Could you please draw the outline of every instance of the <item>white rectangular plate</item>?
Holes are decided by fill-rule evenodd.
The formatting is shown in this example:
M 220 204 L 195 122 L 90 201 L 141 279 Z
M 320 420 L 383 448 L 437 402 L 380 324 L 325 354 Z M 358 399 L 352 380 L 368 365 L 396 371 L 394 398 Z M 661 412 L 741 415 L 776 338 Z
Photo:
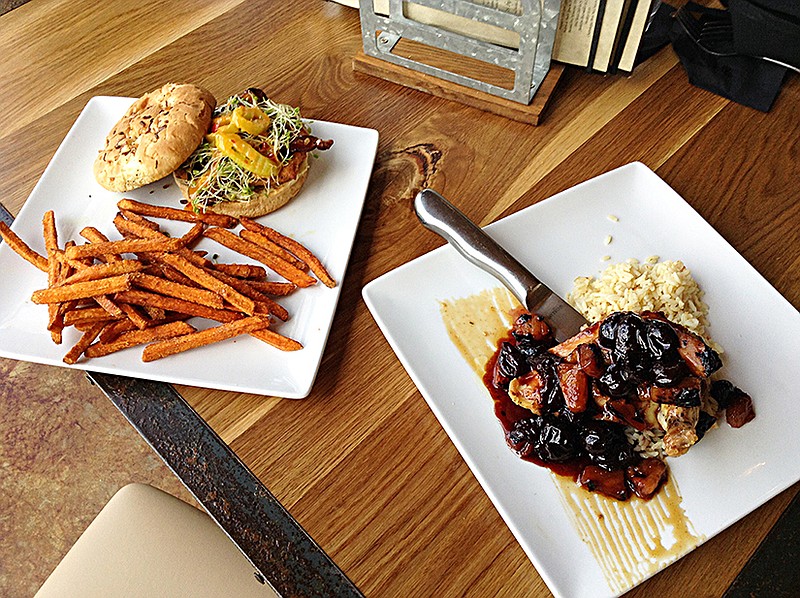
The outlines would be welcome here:
M 334 139 L 333 147 L 312 160 L 309 176 L 300 194 L 290 204 L 257 220 L 307 245 L 323 262 L 339 285 L 332 289 L 319 284 L 278 300 L 289 312 L 292 318 L 275 329 L 303 343 L 304 349 L 285 353 L 251 337 L 240 337 L 149 363 L 141 362 L 141 347 L 75 364 L 75 368 L 209 388 L 294 398 L 307 397 L 315 380 L 334 315 L 364 201 L 377 147 L 378 131 L 334 123 L 317 121 L 310 123 L 315 136 Z M 45 254 L 40 224 L 45 210 L 54 209 L 61 243 L 70 239 L 82 241 L 78 234 L 84 226 L 95 226 L 111 238 L 120 238 L 112 224 L 117 201 L 124 196 L 152 204 L 180 207 L 181 195 L 171 177 L 125 194 L 106 191 L 93 179 L 92 164 L 109 131 L 134 99 L 120 97 L 93 97 L 87 104 L 59 148 L 13 224 L 14 231 L 40 253 Z M 47 308 L 29 301 L 32 291 L 46 287 L 46 275 L 18 257 L 4 244 L 0 244 L 0 356 L 64 367 L 63 356 L 80 335 L 72 328 L 65 331 L 63 345 L 55 345 L 46 330 Z M 217 255 L 220 262 L 255 263 L 206 238 L 196 247 Z M 189 224 L 158 220 L 173 237 L 188 230 Z
M 487 231 L 556 293 L 566 297 L 576 276 L 595 275 L 607 265 L 600 258 L 609 254 L 613 263 L 633 257 L 643 261 L 652 255 L 685 262 L 702 288 L 710 311 L 710 335 L 725 348 L 723 375 L 752 395 L 758 416 L 738 431 L 723 424 L 683 457 L 670 460 L 670 468 L 683 497 L 682 508 L 698 533 L 709 539 L 800 479 L 800 399 L 795 381 L 800 364 L 796 341 L 800 334 L 800 314 L 700 216 L 656 174 L 638 162 L 597 177 L 488 226 Z M 606 583 L 601 570 L 571 524 L 547 471 L 518 458 L 507 446 L 488 393 L 448 337 L 439 310 L 439 301 L 466 297 L 499 286 L 496 280 L 463 259 L 449 246 L 444 246 L 396 269 L 366 285 L 363 294 L 370 311 L 417 387 L 555 596 L 595 598 L 614 594 Z M 610 245 L 604 244 L 607 234 L 614 238 Z

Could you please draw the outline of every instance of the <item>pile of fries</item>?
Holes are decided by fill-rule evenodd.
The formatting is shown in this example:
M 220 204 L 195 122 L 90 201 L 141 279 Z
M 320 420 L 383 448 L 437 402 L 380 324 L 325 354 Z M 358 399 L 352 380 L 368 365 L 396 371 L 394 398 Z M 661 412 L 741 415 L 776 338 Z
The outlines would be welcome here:
M 46 256 L 39 255 L 0 220 L 0 236 L 15 252 L 48 275 L 48 287 L 34 292 L 31 301 L 48 306 L 48 327 L 54 342 L 61 345 L 63 329 L 72 325 L 83 334 L 62 359 L 70 365 L 81 359 L 98 357 L 143 344 L 142 360 L 148 362 L 245 333 L 287 352 L 303 348 L 301 343 L 269 329 L 273 319 L 287 321 L 290 313 L 274 299 L 316 284 L 318 280 L 330 288 L 336 285 L 319 259 L 300 243 L 250 219 L 160 207 L 123 198 L 113 224 L 123 239 L 112 241 L 92 226 L 79 231 L 87 243 L 80 245 L 71 240 L 60 247 L 53 210 L 46 212 L 42 221 Z M 192 248 L 203 236 L 263 264 L 217 263 Z M 172 239 L 152 218 L 189 222 L 193 225 L 186 234 Z M 220 324 L 200 331 L 186 321 L 193 317 L 207 318 Z M 282 277 L 283 281 L 267 280 L 268 269 Z M 241 226 L 239 234 L 229 230 Z

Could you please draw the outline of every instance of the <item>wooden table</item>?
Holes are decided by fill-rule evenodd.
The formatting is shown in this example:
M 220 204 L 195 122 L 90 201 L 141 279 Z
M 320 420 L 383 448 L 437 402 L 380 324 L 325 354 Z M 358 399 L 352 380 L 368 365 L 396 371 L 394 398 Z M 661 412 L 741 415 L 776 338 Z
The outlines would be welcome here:
M 168 81 L 190 81 L 208 87 L 219 99 L 248 86 L 262 86 L 277 100 L 301 106 L 304 116 L 374 128 L 381 134 L 377 160 L 335 320 L 316 383 L 309 398 L 298 401 L 180 387 L 180 391 L 368 596 L 547 596 L 548 590 L 449 440 L 377 328 L 359 295 L 365 283 L 443 243 L 417 223 L 409 202 L 420 188 L 431 185 L 458 202 L 471 218 L 484 225 L 621 164 L 640 160 L 655 170 L 795 306 L 800 306 L 797 180 L 800 173 L 800 77 L 789 77 L 772 111 L 764 115 L 692 86 L 670 47 L 637 68 L 632 77 L 599 76 L 569 69 L 542 125 L 533 127 L 352 72 L 351 61 L 361 44 L 357 12 L 325 1 L 145 0 L 140 3 L 34 0 L 0 17 L 0 201 L 17 214 L 70 126 L 89 98 L 96 95 L 140 95 Z M 6 547 L 0 547 L 0 593 L 29 595 L 45 578 L 89 520 L 124 481 L 156 480 L 170 488 L 169 474 L 111 458 L 89 471 L 76 464 L 47 491 L 76 507 L 67 512 L 32 495 L 15 503 L 15 518 L 0 518 Z M 719 596 L 724 592 L 800 487 L 796 485 L 632 592 L 631 596 Z M 16 413 L 6 405 L 2 490 L 13 486 L 24 495 L 31 466 L 24 457 L 46 450 L 53 460 L 69 459 L 79 445 L 84 454 L 105 450 L 95 439 L 118 438 L 126 423 L 112 414 L 82 421 L 82 433 L 51 417 L 51 405 L 44 400 L 30 423 L 20 427 Z M 98 411 L 110 409 L 101 394 L 87 386 L 80 372 L 2 361 L 4 372 L 17 371 L 15 386 L 3 389 L 8 400 L 30 408 L 29 395 L 61 396 L 54 385 L 83 385 L 78 400 Z M 59 446 L 50 444 L 39 426 L 61 431 Z M 122 434 L 122 446 L 142 446 L 137 436 Z M 54 538 L 53 511 L 64 514 Z

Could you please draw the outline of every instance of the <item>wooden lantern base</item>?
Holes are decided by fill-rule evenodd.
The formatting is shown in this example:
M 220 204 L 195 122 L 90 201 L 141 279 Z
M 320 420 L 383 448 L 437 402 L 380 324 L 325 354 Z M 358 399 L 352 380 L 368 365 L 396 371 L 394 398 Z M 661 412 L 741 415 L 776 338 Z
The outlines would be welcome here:
M 353 59 L 353 71 L 379 78 L 437 96 L 532 125 L 538 125 L 564 71 L 564 64 L 551 63 L 549 71 L 533 98 L 530 104 L 526 105 L 454 83 L 364 54 L 362 50 Z

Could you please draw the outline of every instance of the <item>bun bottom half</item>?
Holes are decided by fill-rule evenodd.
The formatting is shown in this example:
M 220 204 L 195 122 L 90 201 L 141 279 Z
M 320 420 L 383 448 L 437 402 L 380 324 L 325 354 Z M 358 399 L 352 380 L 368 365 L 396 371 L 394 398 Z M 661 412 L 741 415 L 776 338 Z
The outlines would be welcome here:
M 207 208 L 207 211 L 230 216 L 254 218 L 273 212 L 286 204 L 298 194 L 307 178 L 308 172 L 308 157 L 304 154 L 296 177 L 279 185 L 268 188 L 258 188 L 250 199 L 246 201 L 231 201 L 221 202 Z M 187 180 L 176 172 L 174 178 L 184 197 L 191 202 Z

